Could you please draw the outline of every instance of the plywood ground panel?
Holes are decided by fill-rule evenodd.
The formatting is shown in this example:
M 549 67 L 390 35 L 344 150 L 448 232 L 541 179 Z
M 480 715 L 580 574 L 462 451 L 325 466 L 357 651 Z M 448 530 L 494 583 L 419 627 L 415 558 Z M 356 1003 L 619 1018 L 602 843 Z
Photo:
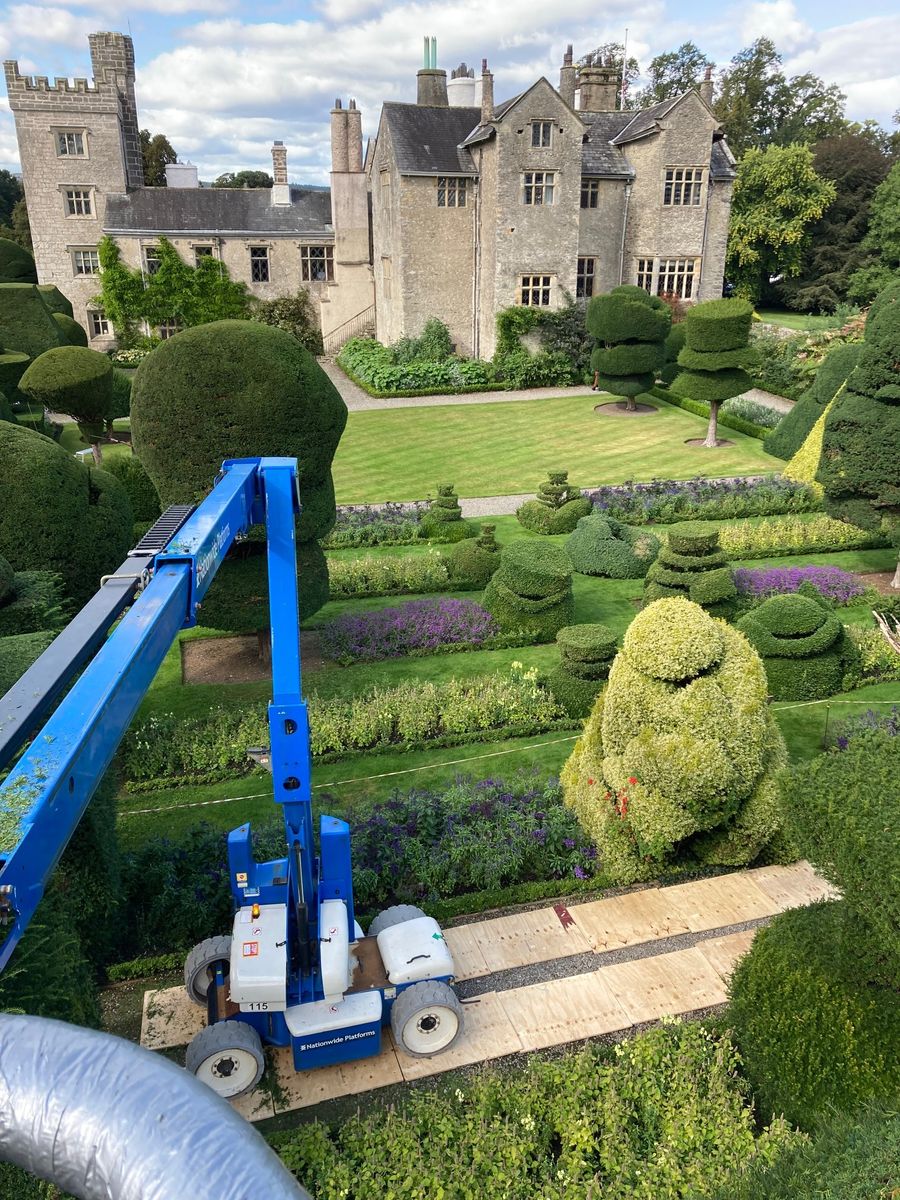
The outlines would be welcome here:
M 611 990 L 633 1024 L 723 1003 L 727 999 L 723 980 L 697 948 L 692 948 L 600 968 L 598 973 Z
M 457 981 L 481 977 L 491 973 L 482 953 L 476 935 L 478 923 L 472 923 L 443 930 L 444 936 L 452 954 Z
M 686 924 L 690 932 L 702 932 L 774 915 L 781 911 L 781 905 L 759 887 L 747 873 L 732 873 L 662 889 L 667 902 Z
M 588 939 L 576 923 L 565 926 L 552 906 L 497 918 L 469 926 L 483 958 L 490 972 L 562 958 L 581 953 L 589 953 L 592 948 Z
M 404 1080 L 418 1079 L 520 1051 L 522 1044 L 496 992 L 489 992 L 464 1005 L 464 1031 L 458 1043 L 445 1052 L 432 1058 L 412 1058 L 398 1049 L 397 1057 Z
M 667 894 L 671 889 L 648 888 L 639 891 L 575 906 L 570 911 L 579 926 L 584 930 L 593 950 L 598 953 L 630 946 L 689 931 L 687 923 L 671 904 Z
M 189 1000 L 183 987 L 172 987 L 166 989 L 147 991 L 144 996 L 141 1028 L 140 1043 L 147 1048 L 157 1050 L 185 1045 L 206 1025 L 206 1009 L 194 1004 Z
M 291 1048 L 278 1049 L 274 1056 L 275 1084 L 273 1091 L 274 1110 L 276 1114 L 295 1110 L 342 1096 L 354 1094 L 401 1082 L 403 1078 L 389 1034 L 385 1029 L 382 1036 L 382 1048 L 380 1054 L 364 1059 L 338 1065 L 297 1072 L 294 1068 Z
M 259 1121 L 273 1117 L 275 1113 L 272 1091 L 261 1085 L 249 1093 L 235 1098 L 230 1101 L 231 1107 L 249 1122 Z M 267 1056 L 267 1072 L 273 1071 L 270 1060 L 271 1056 Z M 267 1079 L 264 1075 L 263 1086 Z
M 756 930 L 753 929 L 698 942 L 696 947 L 725 982 L 729 981 L 737 961 L 748 951 L 754 940 Z
M 608 985 L 596 972 L 541 983 L 497 993 L 499 1002 L 517 1033 L 524 1051 L 530 1051 L 580 1040 L 631 1027 L 631 1021 Z
M 814 871 L 809 863 L 804 860 L 789 866 L 773 866 L 755 869 L 747 873 L 756 885 L 784 910 L 809 904 L 821 899 L 837 898 L 841 894 Z

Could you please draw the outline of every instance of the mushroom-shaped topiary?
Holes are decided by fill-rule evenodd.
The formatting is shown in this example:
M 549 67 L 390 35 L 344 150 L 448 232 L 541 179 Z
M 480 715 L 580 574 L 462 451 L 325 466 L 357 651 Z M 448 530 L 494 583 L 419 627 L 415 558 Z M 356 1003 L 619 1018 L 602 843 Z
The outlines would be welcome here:
M 549 540 L 536 538 L 516 541 L 502 548 L 499 567 L 489 582 L 484 594 L 483 605 L 497 620 L 503 631 L 519 631 L 534 634 L 539 641 L 550 641 L 563 626 L 571 624 L 574 616 L 571 563 L 562 548 Z
M 495 524 L 483 524 L 479 537 L 462 541 L 456 544 L 449 557 L 449 568 L 450 578 L 457 587 L 483 589 L 499 566 L 500 560 L 500 547 L 495 537 Z
M 84 347 L 88 347 L 88 338 L 85 329 L 75 320 L 64 312 L 54 311 L 50 314 L 61 331 L 66 341 L 69 345 Z
M 560 664 L 547 676 L 547 686 L 572 718 L 581 718 L 587 716 L 608 675 L 616 650 L 616 638 L 614 632 L 602 624 L 581 624 L 564 627 L 557 632 L 556 640 L 560 650 Z
M 753 315 L 752 305 L 747 300 L 732 298 L 701 303 L 690 309 L 685 320 L 686 343 L 677 358 L 682 371 L 671 383 L 671 389 L 676 395 L 710 404 L 710 414 L 708 430 L 704 445 L 713 448 L 717 445 L 717 420 L 719 405 L 725 400 L 749 390 L 753 383 L 743 368 L 748 356 L 748 344 Z
M 430 503 L 429 509 L 424 513 L 420 523 L 421 532 L 424 537 L 438 539 L 444 542 L 455 542 L 471 538 L 475 532 L 474 527 L 470 522 L 463 520 L 461 507 L 453 484 L 437 484 L 437 495 Z
M 62 576 L 69 598 L 81 604 L 97 590 L 101 576 L 115 570 L 130 548 L 133 517 L 127 495 L 117 480 L 105 473 L 85 466 L 49 438 L 10 423 L 0 423 L 0 477 L 11 485 L 4 489 L 4 501 L 0 508 L 0 553 L 19 571 L 53 571 Z
M 767 673 L 770 694 L 777 700 L 803 700 L 827 697 L 841 690 L 843 677 L 858 660 L 858 652 L 835 613 L 809 597 L 794 593 L 772 596 L 735 623 L 761 656 Z
M 682 850 L 709 864 L 740 865 L 752 861 L 779 828 L 776 777 L 787 758 L 783 739 L 768 709 L 766 676 L 760 657 L 740 633 L 683 598 L 653 602 L 633 620 L 584 731 L 562 773 L 565 800 L 597 845 L 604 868 L 622 883 L 651 877 Z
M 34 258 L 28 251 L 11 240 L 4 238 L 0 238 L 0 285 L 12 283 L 18 283 L 37 284 L 37 276 Z
M 660 542 L 657 536 L 645 529 L 625 525 L 611 518 L 596 514 L 582 517 L 566 543 L 566 551 L 576 572 L 581 574 L 620 579 L 643 578 L 659 552 Z
M 568 471 L 548 472 L 548 479 L 539 486 L 536 499 L 524 502 L 516 512 L 517 520 L 530 531 L 545 535 L 552 535 L 570 532 L 574 529 L 579 519 L 591 512 L 591 503 L 575 486 L 568 484 Z
M 591 366 L 595 374 L 595 385 L 611 394 L 626 397 L 628 411 L 635 411 L 634 396 L 648 391 L 653 385 L 656 373 L 665 361 L 665 341 L 671 329 L 671 311 L 665 303 L 635 287 L 615 288 L 610 294 L 596 297 L 589 302 L 586 314 L 587 329 L 599 344 L 592 353 Z
M 647 571 L 644 588 L 644 601 L 648 602 L 667 597 L 685 597 L 701 605 L 714 615 L 730 616 L 737 593 L 727 556 L 719 549 L 719 530 L 704 522 L 686 522 L 670 527 L 667 542 Z
M 66 339 L 37 287 L 26 283 L 14 283 L 0 286 L 0 345 L 35 358 L 48 349 L 67 344 Z
M 301 514 L 296 525 L 299 545 L 326 535 L 335 523 L 335 503 L 331 464 L 347 418 L 346 404 L 314 358 L 290 333 L 253 321 L 226 320 L 187 329 L 165 342 L 141 362 L 132 382 L 131 411 L 133 446 L 159 494 L 162 505 L 195 501 L 208 492 L 225 458 L 271 455 L 297 457 Z M 309 552 L 307 576 L 300 579 L 301 614 L 311 615 L 327 596 L 327 573 L 323 554 Z M 204 621 L 217 602 L 216 593 L 227 589 L 232 564 L 228 562 L 205 599 Z M 247 589 L 249 595 L 265 596 L 264 544 L 258 543 L 256 579 Z
M 101 459 L 100 443 L 111 408 L 113 369 L 108 356 L 84 347 L 71 345 L 48 350 L 32 362 L 21 378 L 19 386 L 22 393 L 44 407 L 74 418 L 85 441 L 91 444 L 95 461 L 99 466 Z

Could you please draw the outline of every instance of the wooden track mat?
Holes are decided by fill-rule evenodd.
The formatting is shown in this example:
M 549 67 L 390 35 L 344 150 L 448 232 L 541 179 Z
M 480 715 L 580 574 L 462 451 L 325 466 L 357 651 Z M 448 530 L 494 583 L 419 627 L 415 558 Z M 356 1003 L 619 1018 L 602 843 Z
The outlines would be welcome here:
M 545 908 L 455 927 L 445 932 L 460 979 L 482 977 L 510 968 L 595 952 L 596 969 L 509 990 L 488 991 L 464 1003 L 465 1030 L 457 1045 L 432 1059 L 414 1059 L 397 1049 L 389 1030 L 385 1030 L 379 1056 L 313 1071 L 294 1072 L 290 1050 L 269 1051 L 268 1077 L 256 1090 L 232 1103 L 250 1121 L 408 1080 L 412 1080 L 518 1052 L 530 1051 L 629 1029 L 636 1024 L 724 1003 L 727 981 L 736 961 L 751 946 L 754 929 L 702 939 L 689 948 L 603 966 L 605 952 L 683 933 L 720 929 L 834 895 L 833 890 L 804 862 L 787 867 L 767 867 L 665 888 L 649 888 L 565 909 Z M 189 1003 L 182 987 L 146 992 L 140 1043 L 155 1050 L 186 1044 L 204 1022 L 203 1010 Z

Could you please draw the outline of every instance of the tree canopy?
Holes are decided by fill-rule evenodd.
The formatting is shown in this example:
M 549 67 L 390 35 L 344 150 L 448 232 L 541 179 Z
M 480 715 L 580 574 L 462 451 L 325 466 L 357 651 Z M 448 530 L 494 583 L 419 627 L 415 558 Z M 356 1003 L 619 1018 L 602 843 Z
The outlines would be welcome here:
M 652 60 L 647 74 L 649 83 L 635 95 L 635 107 L 647 107 L 682 94 L 696 87 L 702 79 L 706 69 L 715 65 L 692 41 L 686 41 L 676 49 L 656 56 Z
M 869 209 L 868 231 L 860 246 L 867 259 L 849 279 L 848 293 L 852 299 L 868 302 L 882 289 L 900 278 L 900 163 L 896 163 L 874 192 Z
M 805 145 L 770 146 L 765 149 L 749 149 L 740 162 L 734 188 L 726 267 L 726 275 L 734 284 L 739 294 L 753 301 L 758 300 L 767 279 L 781 275 L 790 278 L 798 275 L 803 267 L 804 252 L 809 244 L 811 224 L 820 218 L 836 196 L 836 184 L 819 176 L 815 170 L 812 151 Z
M 150 130 L 142 129 L 140 133 L 140 139 L 145 187 L 167 187 L 165 168 L 167 163 L 176 163 L 177 155 L 167 137 L 160 133 L 151 136 Z
M 273 184 L 272 176 L 261 170 L 243 170 L 236 173 L 226 172 L 215 179 L 211 185 L 215 188 L 271 188 Z

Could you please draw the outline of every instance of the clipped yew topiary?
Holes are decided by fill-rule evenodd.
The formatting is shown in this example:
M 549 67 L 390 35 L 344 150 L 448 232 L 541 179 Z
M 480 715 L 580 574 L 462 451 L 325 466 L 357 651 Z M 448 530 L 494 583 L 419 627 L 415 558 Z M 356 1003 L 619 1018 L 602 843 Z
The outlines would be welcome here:
M 552 535 L 572 532 L 580 519 L 592 511 L 591 501 L 584 497 L 580 489 L 568 483 L 568 471 L 554 471 L 548 473 L 548 478 L 538 489 L 536 499 L 524 502 L 516 512 L 517 521 L 530 531 L 545 535 Z
M 0 287 L 0 345 L 35 358 L 48 349 L 67 344 L 66 339 L 37 287 L 28 283 L 10 283 Z
M 840 691 L 844 677 L 858 661 L 858 653 L 839 618 L 815 599 L 795 593 L 772 596 L 735 623 L 762 657 L 772 697 L 777 700 L 809 700 L 827 697 Z
M 672 391 L 679 396 L 709 404 L 710 416 L 707 435 L 703 445 L 712 448 L 717 446 L 717 424 L 718 410 L 721 403 L 750 389 L 752 382 L 743 367 L 747 357 L 749 337 L 753 314 L 752 305 L 746 300 L 731 298 L 697 304 L 688 311 L 685 321 L 685 344 L 678 356 L 678 364 L 683 369 L 671 384 Z
M 840 344 L 829 351 L 818 368 L 814 382 L 765 438 L 764 447 L 767 452 L 785 460 L 790 460 L 797 454 L 825 409 L 837 395 L 857 365 L 862 349 L 862 342 Z
M 421 519 L 420 525 L 424 538 L 432 537 L 445 542 L 454 542 L 472 538 L 475 526 L 462 518 L 462 510 L 453 484 L 437 485 L 437 495 L 430 503 L 430 507 Z
M 564 627 L 557 632 L 556 640 L 560 650 L 560 664 L 547 676 L 547 686 L 572 718 L 582 718 L 588 715 L 599 692 L 608 676 L 616 650 L 616 638 L 614 632 L 602 624 L 583 624 Z
M 644 603 L 667 597 L 685 597 L 704 607 L 714 615 L 726 617 L 731 615 L 737 592 L 733 579 L 733 574 L 726 555 L 719 547 L 719 534 L 717 529 L 704 522 L 685 522 L 669 528 L 667 541 L 647 571 L 644 588 Z
M 35 262 L 30 252 L 16 243 L 6 238 L 0 238 L 0 285 L 14 283 L 37 284 L 37 276 Z
M 645 529 L 629 526 L 609 517 L 594 514 L 582 517 L 566 543 L 566 551 L 576 572 L 587 575 L 620 579 L 643 578 L 659 552 L 660 540 L 655 534 Z
M 14 395 L 18 387 L 19 382 L 30 360 L 29 355 L 21 352 L 5 349 L 0 342 L 0 393 L 3 397 L 3 402 L 8 403 L 8 397 Z M 12 419 L 12 413 L 10 409 L 9 415 L 4 415 L 3 419 Z
M 665 341 L 665 362 L 658 374 L 659 379 L 664 385 L 669 386 L 679 374 L 678 357 L 685 345 L 686 335 L 686 326 L 683 320 L 673 325 Z
M 138 457 L 132 454 L 109 458 L 104 467 L 105 471 L 119 480 L 128 495 L 136 524 L 144 524 L 155 521 L 161 514 L 161 507 L 158 494 L 154 485 Z
M 125 489 L 111 476 L 81 463 L 50 439 L 25 428 L 0 422 L 0 478 L 12 484 L 4 489 L 4 501 L 0 508 L 0 552 L 17 571 L 52 571 L 62 576 L 68 598 L 81 604 L 97 590 L 101 576 L 116 570 L 130 548 L 133 517 Z
M 66 342 L 70 345 L 84 347 L 88 347 L 88 339 L 86 331 L 77 321 L 63 312 L 54 311 L 50 314 L 60 329 Z
M 574 616 L 571 563 L 561 547 L 545 539 L 534 538 L 515 541 L 501 550 L 499 567 L 488 583 L 482 604 L 496 619 L 504 632 L 519 631 L 536 635 L 538 641 L 551 641 L 562 627 L 571 624 Z
M 61 313 L 71 318 L 75 317 L 72 304 L 67 298 L 54 284 L 38 284 L 37 288 L 47 308 L 53 313 Z
M 53 411 L 69 415 L 75 419 L 83 439 L 91 444 L 95 461 L 99 465 L 101 460 L 100 441 L 104 434 L 112 403 L 113 368 L 109 358 L 104 354 L 79 346 L 70 345 L 49 350 L 33 361 L 22 376 L 19 386 L 21 392 L 35 402 Z
M 627 410 L 635 411 L 634 397 L 649 390 L 653 385 L 658 370 L 665 362 L 665 341 L 671 329 L 671 311 L 660 298 L 649 295 L 639 288 L 626 286 L 590 300 L 586 313 L 587 329 L 598 343 L 592 354 L 591 367 L 595 375 L 595 386 L 614 395 L 627 397 Z
M 686 854 L 704 864 L 736 866 L 751 862 L 780 829 L 776 779 L 787 758 L 784 741 L 767 706 L 767 682 L 761 659 L 741 634 L 683 598 L 654 601 L 633 619 L 611 669 L 607 686 L 597 699 L 584 731 L 562 772 L 565 803 L 575 811 L 584 830 L 596 843 L 603 867 L 621 884 L 650 878 L 677 856 Z
M 449 571 L 452 582 L 460 588 L 483 589 L 500 565 L 500 546 L 495 537 L 496 525 L 483 523 L 479 537 L 464 540 L 456 544 L 449 557 Z

